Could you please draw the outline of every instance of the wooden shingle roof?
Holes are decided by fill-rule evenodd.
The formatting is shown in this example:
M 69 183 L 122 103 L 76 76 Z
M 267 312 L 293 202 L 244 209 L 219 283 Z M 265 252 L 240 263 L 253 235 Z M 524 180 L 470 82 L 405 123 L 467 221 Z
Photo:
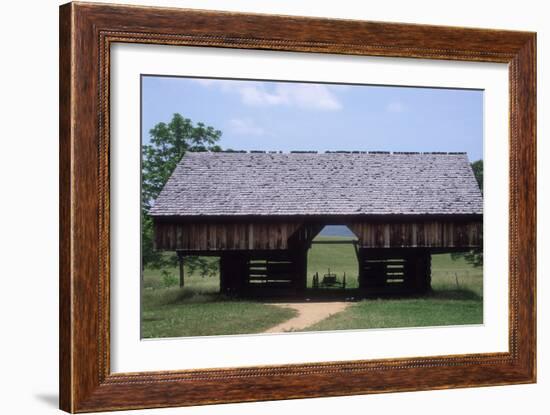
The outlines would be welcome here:
M 155 217 L 178 216 L 218 216 L 371 215 L 482 215 L 483 199 L 466 155 L 462 153 L 432 153 L 342 152 L 320 153 L 297 152 L 293 153 L 231 152 L 205 153 L 187 153 L 180 162 L 152 207 L 150 214 Z

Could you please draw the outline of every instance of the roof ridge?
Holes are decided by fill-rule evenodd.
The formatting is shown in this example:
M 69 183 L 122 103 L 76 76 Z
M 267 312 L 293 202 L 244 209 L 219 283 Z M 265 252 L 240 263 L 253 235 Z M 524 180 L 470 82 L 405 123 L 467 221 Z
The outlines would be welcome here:
M 319 154 L 317 155 L 326 154 L 365 154 L 396 155 L 466 155 L 468 152 L 452 151 L 447 152 L 445 151 L 426 151 L 422 152 L 418 151 L 392 151 L 370 150 L 328 150 L 324 151 L 308 150 L 292 150 L 287 152 L 278 150 L 239 150 L 227 149 L 229 150 L 213 151 L 189 151 L 185 154 L 216 154 L 220 153 L 247 154 Z

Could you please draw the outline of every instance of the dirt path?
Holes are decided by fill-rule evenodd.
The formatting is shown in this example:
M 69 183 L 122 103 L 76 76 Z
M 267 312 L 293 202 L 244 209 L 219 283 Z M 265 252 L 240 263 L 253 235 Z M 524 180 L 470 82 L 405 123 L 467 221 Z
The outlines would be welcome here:
M 351 303 L 345 302 L 304 302 L 302 303 L 272 303 L 271 305 L 293 309 L 299 312 L 297 316 L 288 320 L 265 331 L 264 333 L 276 333 L 292 331 L 299 331 L 325 319 L 334 314 L 344 311 Z

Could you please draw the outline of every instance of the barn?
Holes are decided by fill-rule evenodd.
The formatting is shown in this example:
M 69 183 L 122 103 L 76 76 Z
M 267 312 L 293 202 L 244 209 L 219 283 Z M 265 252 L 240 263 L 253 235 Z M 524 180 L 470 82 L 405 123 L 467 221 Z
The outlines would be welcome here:
M 180 279 L 183 284 L 184 257 L 195 255 L 220 257 L 220 291 L 229 295 L 246 296 L 276 295 L 300 297 L 307 294 L 307 256 L 316 235 L 327 225 L 345 225 L 356 235 L 355 250 L 358 266 L 358 295 L 421 294 L 430 290 L 431 272 L 431 254 L 469 250 L 482 246 L 483 199 L 466 154 L 451 152 L 324 152 L 297 152 L 211 152 L 187 153 L 178 164 L 150 211 L 153 220 L 155 249 L 176 252 L 180 261 Z

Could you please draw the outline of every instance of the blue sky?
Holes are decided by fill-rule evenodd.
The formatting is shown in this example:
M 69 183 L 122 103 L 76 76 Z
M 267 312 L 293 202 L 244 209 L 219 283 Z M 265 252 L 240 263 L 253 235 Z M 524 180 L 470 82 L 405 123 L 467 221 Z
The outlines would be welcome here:
M 222 131 L 221 147 L 242 150 L 317 150 L 450 151 L 466 151 L 471 162 L 483 158 L 483 92 L 479 90 L 468 90 L 360 85 L 315 84 L 265 81 L 224 80 L 145 76 L 142 79 L 142 140 L 148 142 L 149 130 L 158 122 L 168 122 L 176 111 L 196 123 L 200 121 Z

